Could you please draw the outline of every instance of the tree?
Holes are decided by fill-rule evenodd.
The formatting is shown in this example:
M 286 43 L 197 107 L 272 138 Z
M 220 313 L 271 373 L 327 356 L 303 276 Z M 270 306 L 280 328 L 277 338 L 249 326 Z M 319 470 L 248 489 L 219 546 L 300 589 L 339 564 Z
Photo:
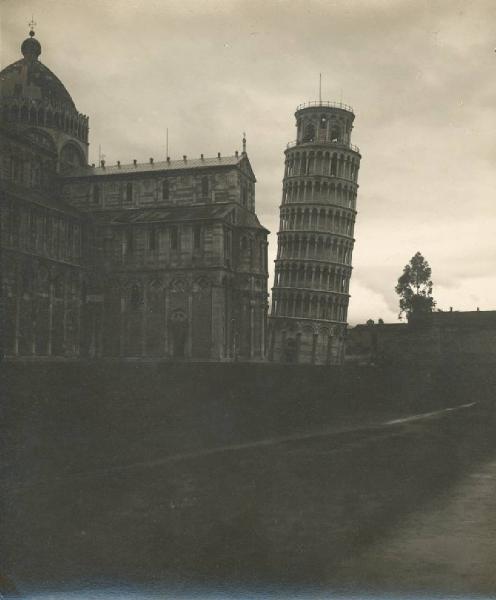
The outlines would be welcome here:
M 409 263 L 404 267 L 403 273 L 399 278 L 395 289 L 400 298 L 399 303 L 400 310 L 398 318 L 402 318 L 402 314 L 405 314 L 408 319 L 413 315 L 425 314 L 431 313 L 436 304 L 432 296 L 432 292 L 433 284 L 431 278 L 431 269 L 428 263 L 419 251 L 411 259 Z

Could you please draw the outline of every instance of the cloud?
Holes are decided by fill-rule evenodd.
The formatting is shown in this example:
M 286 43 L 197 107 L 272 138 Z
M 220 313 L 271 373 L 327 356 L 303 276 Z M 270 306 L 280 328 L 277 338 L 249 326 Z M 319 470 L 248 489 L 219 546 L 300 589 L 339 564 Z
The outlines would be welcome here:
M 62 79 L 81 111 L 90 116 L 91 158 L 96 161 L 100 143 L 109 162 L 165 156 L 165 130 L 169 128 L 170 156 L 229 154 L 240 148 L 242 131 L 248 133 L 248 150 L 257 178 L 257 213 L 270 232 L 270 258 L 275 257 L 285 144 L 295 138 L 294 107 L 317 96 L 318 75 L 322 72 L 324 97 L 351 103 L 357 111 L 353 139 L 362 151 L 350 320 L 374 317 L 396 319 L 397 303 L 393 285 L 409 258 L 419 249 L 432 265 L 436 296 L 445 305 L 473 306 L 476 297 L 488 308 L 496 297 L 496 278 L 492 273 L 496 249 L 494 198 L 496 149 L 494 134 L 496 119 L 494 32 L 496 4 L 489 0 L 440 2 L 399 0 L 304 0 L 270 1 L 212 0 L 208 2 L 143 0 L 120 2 L 113 0 L 19 0 L 2 4 L 1 53 L 4 66 L 19 57 L 19 45 L 27 33 L 24 20 L 33 12 L 38 23 L 37 34 L 43 46 L 42 60 Z

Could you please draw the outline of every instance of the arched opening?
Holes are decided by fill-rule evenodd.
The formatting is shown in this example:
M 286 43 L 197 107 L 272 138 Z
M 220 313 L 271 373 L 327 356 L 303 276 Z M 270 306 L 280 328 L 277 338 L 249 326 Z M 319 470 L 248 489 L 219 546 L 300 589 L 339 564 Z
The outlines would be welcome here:
M 132 310 L 138 310 L 141 304 L 141 292 L 140 288 L 138 284 L 134 284 L 131 288 L 130 295 L 130 306 Z
M 286 338 L 284 353 L 284 360 L 288 363 L 293 364 L 297 362 L 297 343 L 296 339 L 292 337 Z
M 63 173 L 70 171 L 72 169 L 80 167 L 84 165 L 86 161 L 84 155 L 82 151 L 76 144 L 70 142 L 64 145 L 60 153 L 60 168 Z
M 307 173 L 307 163 L 306 154 L 303 154 L 301 158 L 300 167 L 300 174 L 302 175 L 306 175 Z
M 313 124 L 309 123 L 310 124 L 307 124 L 304 130 L 303 142 L 313 142 L 315 139 L 315 128 Z
M 332 176 L 336 176 L 337 174 L 337 165 L 338 167 L 337 159 L 337 155 L 334 154 L 332 157 L 331 162 L 330 175 Z

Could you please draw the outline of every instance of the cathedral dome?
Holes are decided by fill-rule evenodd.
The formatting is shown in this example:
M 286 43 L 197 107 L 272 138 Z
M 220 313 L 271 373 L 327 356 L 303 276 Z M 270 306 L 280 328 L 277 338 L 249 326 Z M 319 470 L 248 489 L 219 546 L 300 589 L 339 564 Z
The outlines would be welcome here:
M 37 127 L 62 132 L 86 144 L 88 140 L 88 117 L 79 113 L 68 91 L 56 75 L 39 60 L 42 49 L 38 40 L 34 38 L 34 31 L 30 31 L 29 37 L 21 45 L 22 58 L 8 66 L 0 72 L 0 124 L 10 127 L 21 128 Z
M 0 72 L 0 99 L 13 99 L 35 101 L 46 103 L 59 107 L 65 110 L 76 110 L 75 105 L 70 95 L 62 83 L 53 72 L 38 60 L 41 50 L 41 44 L 34 37 L 34 33 L 32 30 L 29 37 L 20 45 L 23 58 L 8 66 Z

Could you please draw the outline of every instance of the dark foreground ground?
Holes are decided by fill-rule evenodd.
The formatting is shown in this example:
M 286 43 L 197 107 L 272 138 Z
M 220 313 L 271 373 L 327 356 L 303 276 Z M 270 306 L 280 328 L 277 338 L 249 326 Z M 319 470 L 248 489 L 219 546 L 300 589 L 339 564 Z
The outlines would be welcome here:
M 432 592 L 491 595 L 496 589 L 496 542 L 496 444 L 492 400 L 493 384 L 491 372 L 423 370 L 403 373 L 373 370 L 273 370 L 245 366 L 156 368 L 130 365 L 123 367 L 7 365 L 2 374 L 3 405 L 2 502 L 1 544 L 2 577 L 22 592 L 63 589 L 95 589 L 118 585 L 148 590 L 174 587 L 309 590 L 353 592 Z

